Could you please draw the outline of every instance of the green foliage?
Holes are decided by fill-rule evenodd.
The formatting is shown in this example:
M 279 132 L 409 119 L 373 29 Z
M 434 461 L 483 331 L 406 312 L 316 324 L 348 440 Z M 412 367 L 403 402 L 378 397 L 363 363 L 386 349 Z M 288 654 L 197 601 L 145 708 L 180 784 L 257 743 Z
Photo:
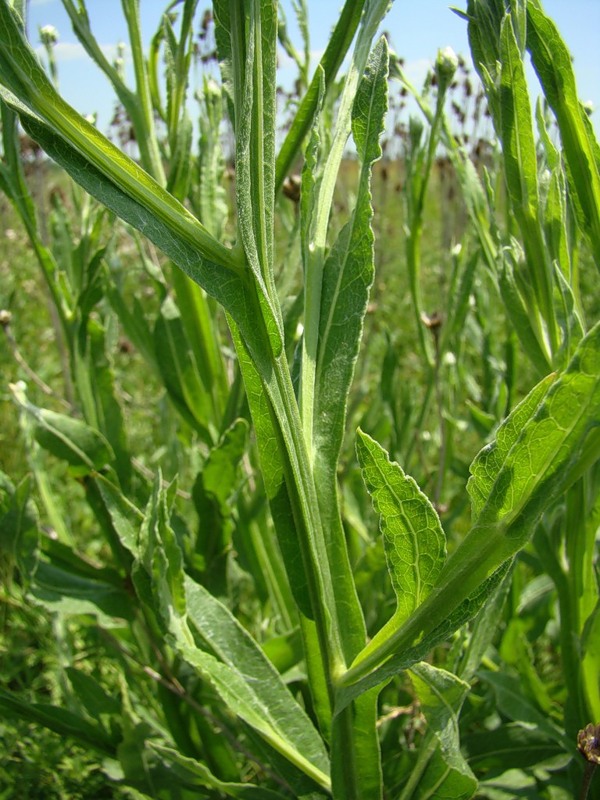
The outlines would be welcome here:
M 81 44 L 111 82 L 137 146 L 127 155 L 60 98 L 50 41 L 48 77 L 25 36 L 22 4 L 0 0 L 0 188 L 33 255 L 19 268 L 0 253 L 2 316 L 13 419 L 18 412 L 22 450 L 3 457 L 0 479 L 0 565 L 3 587 L 2 741 L 19 738 L 0 760 L 0 776 L 15 796 L 26 759 L 39 767 L 37 783 L 27 769 L 21 789 L 33 797 L 216 797 L 361 799 L 575 796 L 586 779 L 576 733 L 600 718 L 597 535 L 600 513 L 600 324 L 588 287 L 597 288 L 600 199 L 599 147 L 579 101 L 567 47 L 537 1 L 468 0 L 466 14 L 472 52 L 499 143 L 482 156 L 459 143 L 448 114 L 465 63 L 441 50 L 422 92 L 409 85 L 387 38 L 377 38 L 388 0 L 347 1 L 320 63 L 309 78 L 308 3 L 293 2 L 304 42 L 301 53 L 291 40 L 277 2 L 218 0 L 200 25 L 208 53 L 196 93 L 200 117 L 197 136 L 190 115 L 198 0 L 170 4 L 145 56 L 137 0 L 123 0 L 136 86 L 130 87 L 95 39 L 84 3 L 63 2 Z M 280 148 L 277 62 L 280 45 L 298 66 L 298 97 Z M 398 81 L 416 99 L 419 113 L 392 139 Z M 35 194 L 22 132 L 38 144 L 36 165 L 53 188 Z M 529 51 L 546 99 L 532 112 L 524 59 Z M 57 346 L 49 354 L 27 336 L 45 324 Z M 219 130 L 228 119 L 234 150 L 226 154 Z M 51 309 L 49 322 L 36 319 L 41 297 Z M 236 164 L 234 186 L 227 186 L 226 156 Z M 40 296 L 23 302 L 29 283 Z M 218 56 L 220 83 L 209 64 Z M 300 159 L 301 178 L 289 173 Z

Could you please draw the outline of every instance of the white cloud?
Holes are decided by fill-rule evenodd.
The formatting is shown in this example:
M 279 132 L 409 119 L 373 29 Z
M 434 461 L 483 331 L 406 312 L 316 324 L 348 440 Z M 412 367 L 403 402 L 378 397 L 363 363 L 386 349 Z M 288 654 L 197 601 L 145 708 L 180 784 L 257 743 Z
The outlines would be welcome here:
M 60 63 L 70 62 L 82 59 L 90 59 L 83 46 L 77 42 L 59 42 L 54 47 L 55 62 Z M 103 53 L 112 64 L 117 56 L 117 45 L 113 44 L 106 44 L 100 46 Z M 45 58 L 45 48 L 41 45 L 35 48 L 37 55 Z M 125 54 L 125 59 L 127 60 L 129 47 L 126 47 Z

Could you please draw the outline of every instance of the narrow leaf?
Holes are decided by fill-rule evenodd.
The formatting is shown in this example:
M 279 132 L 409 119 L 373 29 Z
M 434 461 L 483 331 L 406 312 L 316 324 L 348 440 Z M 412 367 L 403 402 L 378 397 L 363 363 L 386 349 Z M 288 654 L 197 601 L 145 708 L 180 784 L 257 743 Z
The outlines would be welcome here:
M 284 800 L 284 795 L 269 789 L 262 788 L 249 783 L 236 783 L 219 780 L 209 769 L 205 764 L 193 758 L 185 756 L 175 749 L 150 741 L 149 746 L 171 764 L 174 773 L 182 784 L 189 786 L 199 786 L 209 789 L 215 789 L 228 797 L 252 800 Z
M 157 364 L 166 389 L 175 406 L 190 426 L 196 429 L 206 443 L 213 444 L 215 432 L 211 431 L 212 413 L 212 401 L 210 395 L 210 387 L 205 386 L 193 352 L 188 341 L 179 310 L 171 297 L 167 296 L 161 307 L 154 331 L 154 345 Z
M 556 26 L 538 4 L 527 3 L 527 46 L 547 100 L 556 116 L 572 186 L 582 212 L 584 221 L 583 230 L 590 240 L 597 267 L 600 269 L 600 149 L 590 121 L 578 97 L 571 56 Z
M 276 671 L 258 646 L 225 607 L 201 586 L 187 577 L 185 583 L 188 622 L 206 644 L 211 653 L 193 646 L 193 640 L 182 624 L 172 622 L 171 633 L 173 644 L 184 659 L 201 671 L 203 676 L 215 689 L 229 708 L 263 736 L 271 746 L 326 789 L 329 785 L 328 760 L 321 738 L 306 715 L 295 701 Z
M 312 124 L 320 103 L 321 79 L 326 89 L 332 84 L 350 46 L 361 19 L 367 0 L 346 0 L 319 65 L 297 111 L 277 158 L 276 189 L 279 190 Z
M 184 240 L 197 250 L 197 260 L 207 257 L 236 271 L 235 262 L 230 251 L 215 240 L 193 216 L 155 180 L 145 172 L 64 101 L 43 70 L 22 31 L 17 16 L 7 3 L 1 2 L 0 8 L 0 82 L 9 90 L 3 97 L 23 117 L 22 122 L 37 121 L 36 131 L 44 138 L 54 139 L 58 150 L 65 146 L 78 152 L 81 158 L 106 179 L 121 187 L 154 217 L 160 219 L 170 231 L 172 238 Z M 21 102 L 13 104 L 11 94 Z

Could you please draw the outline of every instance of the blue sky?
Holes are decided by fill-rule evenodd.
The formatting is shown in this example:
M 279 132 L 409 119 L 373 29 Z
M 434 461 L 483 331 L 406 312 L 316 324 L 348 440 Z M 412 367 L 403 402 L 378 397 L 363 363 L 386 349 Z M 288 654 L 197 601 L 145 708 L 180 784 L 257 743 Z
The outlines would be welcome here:
M 457 52 L 469 56 L 466 24 L 449 9 L 451 4 L 461 8 L 466 7 L 466 0 L 395 0 L 382 27 L 390 34 L 395 51 L 406 60 L 408 74 L 418 85 L 439 48 L 449 45 Z M 30 0 L 28 28 L 33 45 L 38 43 L 38 26 L 52 24 L 57 28 L 60 37 L 57 53 L 61 89 L 68 101 L 82 113 L 99 112 L 99 127 L 104 131 L 112 114 L 113 96 L 105 78 L 87 58 L 78 44 L 60 0 Z M 556 22 L 573 55 L 580 96 L 585 101 L 591 101 L 596 110 L 593 116 L 596 130 L 600 132 L 600 0 L 546 0 L 543 4 L 546 11 Z M 126 39 L 126 29 L 119 0 L 87 0 L 86 4 L 97 39 L 108 53 L 114 53 L 116 43 Z M 317 57 L 326 46 L 329 33 L 339 14 L 342 0 L 308 0 L 311 35 L 311 49 Z M 140 0 L 144 39 L 149 40 L 157 27 L 166 4 L 165 0 Z M 287 15 L 290 32 L 296 31 L 290 0 L 281 0 Z

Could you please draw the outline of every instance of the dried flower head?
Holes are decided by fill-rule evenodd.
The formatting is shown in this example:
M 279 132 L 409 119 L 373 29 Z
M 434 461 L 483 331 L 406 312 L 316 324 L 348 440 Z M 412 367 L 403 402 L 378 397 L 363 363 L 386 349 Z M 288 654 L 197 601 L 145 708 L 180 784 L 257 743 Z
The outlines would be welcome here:
M 600 724 L 595 725 L 590 722 L 584 729 L 580 730 L 578 734 L 577 745 L 579 750 L 589 763 L 600 764 Z

